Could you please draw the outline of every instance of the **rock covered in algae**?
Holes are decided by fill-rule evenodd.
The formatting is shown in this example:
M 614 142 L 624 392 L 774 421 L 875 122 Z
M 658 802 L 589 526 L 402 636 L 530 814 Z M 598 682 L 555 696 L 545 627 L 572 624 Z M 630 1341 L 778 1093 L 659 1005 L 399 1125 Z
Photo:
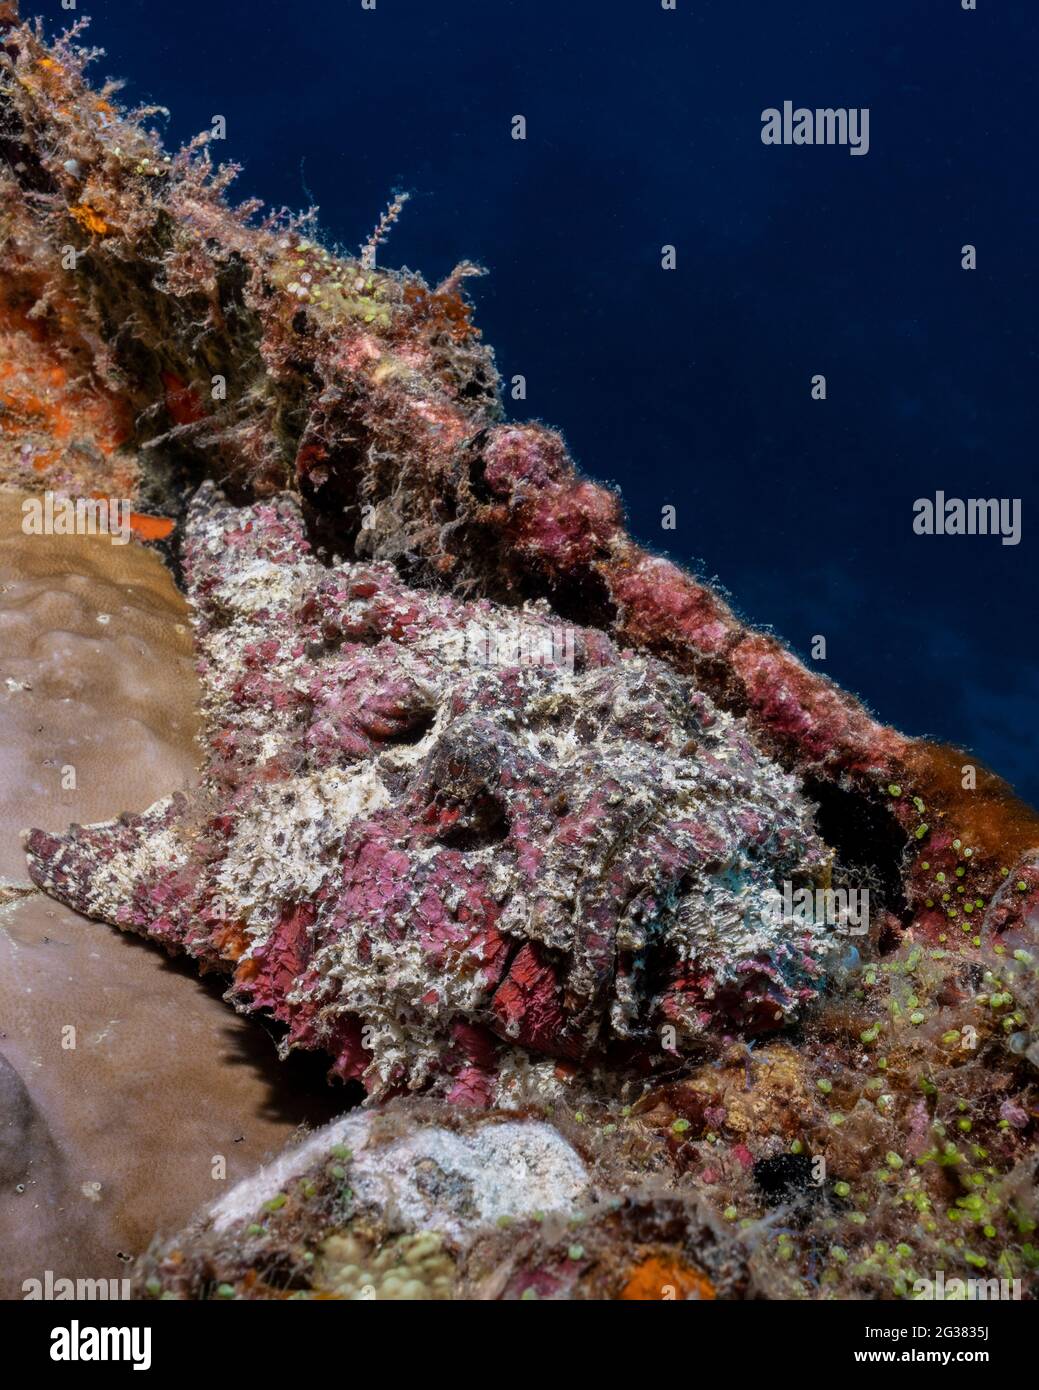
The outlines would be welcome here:
M 325 1127 L 252 1179 L 240 1184 L 176 1236 L 157 1241 L 135 1270 L 135 1292 L 143 1298 L 411 1300 L 573 1298 L 711 1298 L 736 1295 L 747 1285 L 747 1268 L 737 1242 L 692 1199 L 633 1191 L 620 1198 L 575 1144 L 542 1119 L 444 1109 L 419 1102 L 416 1107 L 352 1114 Z

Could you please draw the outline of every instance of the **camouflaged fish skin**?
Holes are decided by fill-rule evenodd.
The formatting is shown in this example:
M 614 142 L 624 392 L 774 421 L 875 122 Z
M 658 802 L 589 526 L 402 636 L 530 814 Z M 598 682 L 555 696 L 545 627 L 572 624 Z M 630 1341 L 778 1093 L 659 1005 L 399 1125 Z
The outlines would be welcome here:
M 499 1075 L 514 1049 L 575 1063 L 603 1057 L 657 1063 L 707 1037 L 758 1033 L 784 1024 L 814 993 L 833 940 L 828 931 L 770 917 L 785 880 L 823 881 L 831 860 L 796 781 L 753 746 L 743 725 L 661 662 L 619 648 L 598 630 L 566 628 L 542 603 L 515 610 L 406 586 L 390 564 L 347 562 L 328 569 L 312 557 L 294 498 L 234 508 L 206 483 L 188 514 L 185 566 L 200 658 L 206 761 L 203 787 L 108 824 L 26 837 L 33 880 L 71 906 L 232 973 L 229 996 L 242 1011 L 264 1010 L 288 1026 L 285 1045 L 325 1049 L 339 1077 L 361 1079 L 372 1093 L 431 1087 L 463 1103 L 495 1100 Z

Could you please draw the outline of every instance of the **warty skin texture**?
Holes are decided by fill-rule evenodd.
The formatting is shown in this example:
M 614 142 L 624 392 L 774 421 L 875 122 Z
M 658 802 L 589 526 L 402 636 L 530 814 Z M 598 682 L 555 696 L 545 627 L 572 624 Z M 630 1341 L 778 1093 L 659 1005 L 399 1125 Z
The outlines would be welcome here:
M 89 915 L 138 932 L 232 974 L 230 996 L 242 1010 L 266 1010 L 288 1028 L 286 1045 L 324 1048 L 340 1078 L 359 1078 L 373 1094 L 431 1086 L 460 1102 L 500 1100 L 499 1070 L 514 1047 L 571 1063 L 607 1056 L 649 1069 L 707 1038 L 775 1030 L 814 997 L 834 942 L 826 927 L 771 920 L 785 880 L 828 882 L 832 860 L 794 779 L 756 749 L 742 725 L 660 662 L 626 651 L 592 629 L 567 629 L 541 604 L 518 610 L 408 587 L 389 564 L 348 562 L 326 569 L 309 554 L 298 504 L 289 496 L 239 510 L 205 486 L 188 513 L 185 566 L 200 655 L 207 762 L 202 790 L 108 825 L 73 829 L 66 838 L 35 831 L 27 839 L 30 870 L 38 885 Z

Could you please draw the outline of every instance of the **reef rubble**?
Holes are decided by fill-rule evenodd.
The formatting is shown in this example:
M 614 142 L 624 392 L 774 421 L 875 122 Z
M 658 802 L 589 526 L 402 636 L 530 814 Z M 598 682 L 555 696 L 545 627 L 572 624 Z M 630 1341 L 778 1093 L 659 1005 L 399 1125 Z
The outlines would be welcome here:
M 0 9 L 0 345 L 0 477 L 23 492 L 126 499 L 134 541 L 162 553 L 189 601 L 201 686 L 201 780 L 117 821 L 26 834 L 33 883 L 77 911 L 145 937 L 228 977 L 228 1002 L 279 1027 L 281 1048 L 325 1052 L 336 1080 L 363 1084 L 369 1099 L 172 1236 L 164 1232 L 137 1271 L 142 1297 L 906 1297 L 937 1269 L 1018 1279 L 1034 1296 L 1039 1042 L 1039 817 L 966 753 L 902 735 L 735 613 L 714 589 L 629 536 L 618 495 L 581 475 L 553 430 L 504 420 L 494 360 L 473 322 L 465 261 L 439 286 L 374 264 L 398 203 L 355 258 L 325 248 L 310 221 L 228 202 L 234 168 L 212 166 L 210 136 L 167 154 L 148 111 L 123 111 L 112 86 L 92 88 L 75 34 L 52 42 Z M 782 910 L 794 890 L 869 893 L 869 930 L 859 936 Z M 510 1184 L 484 1191 L 482 1169 L 514 1163 Z

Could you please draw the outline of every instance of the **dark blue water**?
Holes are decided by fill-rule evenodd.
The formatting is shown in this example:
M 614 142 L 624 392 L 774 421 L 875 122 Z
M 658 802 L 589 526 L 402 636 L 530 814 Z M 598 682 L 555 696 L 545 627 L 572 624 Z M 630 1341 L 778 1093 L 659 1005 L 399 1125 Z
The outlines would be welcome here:
M 1035 443 L 1038 423 L 1036 131 L 1039 5 L 985 0 L 970 14 L 955 0 L 680 0 L 670 13 L 656 0 L 383 0 L 315 0 L 295 7 L 273 0 L 79 0 L 107 54 L 98 67 L 128 80 L 127 99 L 168 105 L 172 141 L 228 118 L 227 154 L 245 164 L 240 191 L 297 208 L 316 200 L 327 237 L 356 249 L 396 186 L 414 195 L 380 262 L 420 269 L 431 282 L 468 256 L 492 272 L 473 291 L 504 377 L 526 376 L 528 400 L 509 409 L 560 427 L 585 471 L 621 485 L 636 536 L 722 582 L 747 620 L 773 628 L 806 656 L 814 634 L 827 637 L 826 671 L 902 729 L 965 744 L 1039 802 Z M 764 147 L 760 112 L 787 99 L 808 107 L 870 107 L 870 149 Z M 942 489 L 949 497 L 1022 499 L 1022 543 L 1005 547 L 996 536 L 914 536 L 912 502 Z M 826 374 L 828 400 L 810 400 L 813 374 Z M 977 245 L 978 270 L 961 270 L 960 248 Z M 677 270 L 660 269 L 662 244 L 677 247 Z M 662 506 L 677 506 L 677 530 L 661 531 Z M 526 142 L 509 137 L 514 114 L 527 117 Z M 54 0 L 43 11 L 54 24 L 64 17 Z

